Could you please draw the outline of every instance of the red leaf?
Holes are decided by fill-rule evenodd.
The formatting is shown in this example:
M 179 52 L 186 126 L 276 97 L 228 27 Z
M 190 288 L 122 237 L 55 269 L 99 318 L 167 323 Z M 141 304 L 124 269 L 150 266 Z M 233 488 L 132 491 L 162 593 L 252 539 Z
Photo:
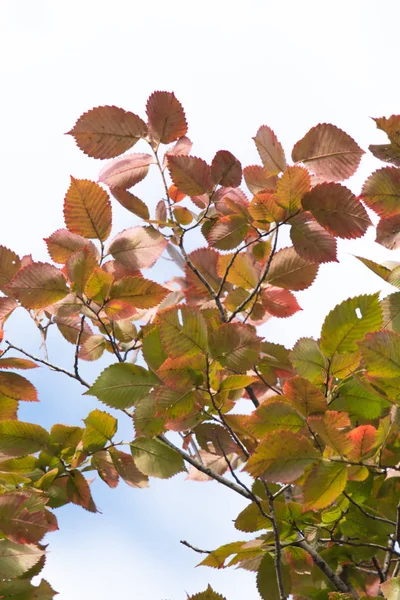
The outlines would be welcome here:
M 291 219 L 290 223 L 292 225 L 290 233 L 291 238 L 294 248 L 299 255 L 306 260 L 317 263 L 333 262 L 337 262 L 337 243 L 335 238 L 313 219 L 311 213 L 303 212 Z
M 361 203 L 348 188 L 336 183 L 324 183 L 316 186 L 304 196 L 302 204 L 305 210 L 309 210 L 321 226 L 325 228 L 331 234 L 342 238 L 351 239 L 362 237 L 372 223 L 371 222 L 366 211 Z
M 169 292 L 168 290 L 157 283 L 140 277 L 124 277 L 113 284 L 110 294 L 110 298 L 121 300 L 137 308 L 151 308 L 157 306 L 166 296 Z
M 283 149 L 275 134 L 269 127 L 264 125 L 259 128 L 255 137 L 253 138 L 254 140 L 259 154 L 267 173 L 271 176 L 276 175 L 285 170 L 286 166 L 286 162 Z
M 355 173 L 357 169 L 364 152 L 350 136 L 340 129 L 333 125 L 329 124 L 320 124 L 311 129 L 301 140 L 297 142 L 292 151 L 292 158 L 294 162 L 303 162 L 316 176 L 329 181 L 341 181 L 348 178 Z
M 156 91 L 149 97 L 146 107 L 146 111 L 148 118 L 149 133 L 152 140 L 158 145 L 159 143 L 168 144 L 183 136 L 187 133 L 187 124 L 184 111 L 182 106 L 173 93 L 160 91 Z
M 121 154 L 135 145 L 140 138 L 145 138 L 147 134 L 147 127 L 143 120 L 136 115 L 114 106 L 104 106 L 92 109 L 81 116 L 68 134 L 74 136 L 76 143 L 83 152 L 91 157 L 104 159 L 107 158 L 112 158 Z
M 362 425 L 354 429 L 349 432 L 349 438 L 352 442 L 353 446 L 348 453 L 348 457 L 352 460 L 359 461 L 372 449 L 376 441 L 377 431 L 372 425 Z
M 383 217 L 388 217 L 400 214 L 400 169 L 393 167 L 384 167 L 376 171 L 368 177 L 363 186 L 361 196 L 362 200 L 373 210 L 379 215 Z
M 0 395 L 17 400 L 32 401 L 38 401 L 37 391 L 33 384 L 25 378 L 15 373 L 0 372 Z
M 125 267 L 132 270 L 137 269 L 148 268 L 154 265 L 163 252 L 168 242 L 158 231 L 151 227 L 143 227 L 137 226 L 125 230 L 121 232 L 114 238 L 109 247 L 108 252 L 112 254 L 115 259 Z
M 17 273 L 7 287 L 26 308 L 44 308 L 61 300 L 68 294 L 68 290 L 64 276 L 59 269 L 52 265 L 38 262 L 24 268 Z
M 97 256 L 97 250 L 94 244 L 82 236 L 72 233 L 66 229 L 59 229 L 50 236 L 44 239 L 46 243 L 49 254 L 53 261 L 62 264 L 64 264 L 72 253 L 87 246 L 93 254 Z
M 192 142 L 188 137 L 184 136 L 177 140 L 177 141 L 173 146 L 166 150 L 164 157 L 162 166 L 163 170 L 166 168 L 169 155 L 173 156 L 180 155 L 189 155 L 192 148 Z
M 213 159 L 211 166 L 211 177 L 214 184 L 237 188 L 240 185 L 242 177 L 242 171 L 241 164 L 230 151 L 221 150 L 217 152 Z
M 261 300 L 264 307 L 265 307 L 269 314 L 276 317 L 285 318 L 293 315 L 301 309 L 294 295 L 290 291 L 272 286 L 267 286 L 261 290 Z
M 218 257 L 220 256 L 218 252 L 212 249 L 206 248 L 199 248 L 188 255 L 191 263 L 208 282 L 215 292 L 219 289 L 221 279 L 220 278 L 217 271 Z M 186 277 L 189 283 L 198 294 L 207 295 L 210 294 L 199 278 L 186 263 L 185 268 Z
M 388 118 L 384 117 L 374 119 L 378 129 L 383 130 L 388 136 L 391 144 L 379 145 L 370 145 L 369 149 L 375 157 L 386 162 L 392 163 L 398 167 L 400 166 L 400 138 L 399 134 L 400 126 L 400 115 L 392 115 Z
M 0 369 L 18 369 L 23 370 L 35 368 L 38 368 L 39 365 L 30 360 L 14 357 L 9 357 L 5 358 L 0 358 Z
M 18 303 L 13 299 L 12 298 L 0 297 L 0 322 L 4 321 L 18 306 Z
M 379 222 L 376 231 L 376 242 L 387 248 L 391 250 L 397 249 L 400 245 L 400 214 L 394 216 L 386 218 L 382 218 Z
M 296 291 L 307 289 L 313 283 L 318 271 L 318 264 L 310 263 L 298 255 L 292 247 L 282 249 L 276 253 L 272 260 L 266 281 L 272 285 L 283 288 Z
M 212 188 L 211 175 L 211 170 L 205 161 L 197 157 L 180 155 L 174 156 L 168 154 L 168 166 L 171 177 L 174 183 L 180 191 L 190 196 L 196 196 L 206 193 Z
M 67 496 L 69 501 L 82 507 L 91 512 L 97 512 L 97 509 L 92 498 L 88 482 L 79 470 L 74 470 L 69 472 L 69 475 L 67 481 L 66 490 Z
M 149 165 L 155 162 L 151 155 L 142 153 L 135 153 L 122 156 L 106 164 L 99 174 L 99 181 L 109 186 L 111 190 L 115 188 L 121 188 L 125 190 L 132 187 L 144 179 L 148 173 Z
M 137 312 L 135 307 L 132 306 L 132 304 L 120 299 L 115 299 L 108 301 L 104 307 L 104 310 L 110 320 L 115 321 L 129 319 Z
M 17 254 L 5 247 L 0 245 L 0 288 L 3 292 L 5 287 L 10 281 L 13 277 L 21 267 L 21 261 Z
M 81 316 L 61 317 L 56 316 L 54 320 L 60 332 L 67 341 L 75 345 L 76 344 L 81 327 Z M 87 339 L 93 335 L 93 333 L 88 324 L 85 321 L 82 333 L 80 339 L 81 343 L 84 343 Z
M 271 193 L 275 191 L 278 178 L 275 176 L 269 176 L 268 172 L 263 166 L 257 165 L 252 165 L 244 168 L 243 170 L 243 174 L 246 184 L 248 188 L 252 194 L 256 194 L 262 191 L 266 191 Z
M 107 239 L 111 230 L 111 204 L 107 192 L 100 187 L 97 183 L 87 180 L 79 180 L 71 177 L 71 183 L 64 200 L 64 217 L 66 225 L 69 231 L 87 238 L 96 238 L 102 241 Z
M 244 216 L 233 214 L 218 219 L 209 232 L 207 239 L 210 245 L 222 250 L 229 250 L 238 246 L 246 237 L 248 230 L 248 224 Z
M 142 200 L 127 190 L 122 188 L 112 188 L 111 192 L 114 198 L 125 208 L 134 214 L 141 218 L 146 220 L 150 218 L 148 207 L 146 205 Z

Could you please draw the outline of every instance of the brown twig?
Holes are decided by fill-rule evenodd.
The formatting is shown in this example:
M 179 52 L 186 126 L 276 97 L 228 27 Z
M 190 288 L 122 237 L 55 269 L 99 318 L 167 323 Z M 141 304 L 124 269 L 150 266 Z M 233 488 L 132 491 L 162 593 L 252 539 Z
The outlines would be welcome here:
M 180 540 L 180 543 L 185 546 L 189 548 L 198 553 L 203 554 L 209 554 L 213 552 L 210 550 L 206 550 L 200 549 L 194 546 L 185 540 Z

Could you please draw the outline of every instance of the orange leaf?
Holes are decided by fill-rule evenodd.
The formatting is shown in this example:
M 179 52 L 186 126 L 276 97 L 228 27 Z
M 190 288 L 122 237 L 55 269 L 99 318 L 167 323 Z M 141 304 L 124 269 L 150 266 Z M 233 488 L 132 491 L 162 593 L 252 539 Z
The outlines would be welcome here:
M 303 196 L 310 188 L 311 182 L 309 172 L 304 168 L 297 166 L 291 166 L 286 169 L 281 177 L 278 181 L 275 196 L 277 204 L 283 208 L 288 210 L 289 214 L 293 214 L 297 211 L 301 209 L 301 201 Z
M 0 372 L 0 395 L 17 400 L 32 401 L 38 401 L 37 391 L 33 384 L 25 378 L 15 373 Z
M 155 162 L 151 155 L 142 153 L 135 153 L 122 156 L 106 164 L 99 174 L 99 181 L 109 186 L 112 191 L 115 188 L 121 188 L 125 190 L 132 187 L 144 179 L 148 173 L 149 165 Z
M 354 429 L 349 432 L 349 438 L 353 445 L 351 449 L 347 454 L 350 459 L 356 461 L 360 461 L 373 447 L 375 443 L 377 435 L 377 430 L 371 425 L 362 425 Z
M 183 193 L 178 190 L 177 186 L 173 185 L 171 185 L 168 190 L 168 195 L 172 201 L 176 203 L 179 202 L 187 196 Z
M 277 175 L 286 168 L 286 162 L 283 149 L 275 134 L 269 127 L 264 125 L 260 127 L 254 139 L 258 152 L 265 168 L 269 176 Z
M 21 261 L 17 254 L 5 247 L 0 245 L 0 287 L 1 291 L 4 291 L 5 286 L 10 282 L 12 278 L 17 272 L 21 266 Z
M 157 283 L 140 277 L 125 277 L 117 281 L 113 285 L 110 292 L 110 298 L 115 299 L 122 300 L 135 307 L 142 309 L 155 307 L 164 299 L 169 292 L 168 290 Z
M 13 299 L 12 298 L 0 297 L 0 322 L 4 320 L 18 307 L 18 303 Z
M 243 170 L 243 174 L 246 184 L 248 188 L 252 194 L 256 194 L 262 191 L 270 192 L 271 193 L 275 191 L 278 179 L 276 176 L 269 176 L 268 172 L 263 166 L 257 165 L 252 165 L 244 168 Z
M 158 145 L 159 143 L 168 144 L 183 136 L 187 133 L 187 124 L 184 111 L 182 106 L 173 93 L 160 91 L 156 91 L 149 97 L 146 107 L 150 137 Z
M 400 214 L 394 216 L 386 218 L 382 218 L 379 222 L 376 231 L 376 242 L 387 248 L 391 250 L 397 249 L 400 245 Z
M 59 229 L 50 236 L 44 239 L 46 243 L 49 254 L 53 261 L 59 263 L 64 264 L 72 253 L 87 246 L 93 254 L 97 256 L 97 250 L 94 244 L 80 235 L 72 233 L 66 229 Z
M 57 302 L 67 296 L 68 290 L 64 276 L 59 269 L 52 265 L 38 262 L 24 268 L 17 273 L 7 287 L 26 308 L 33 308 L 37 309 L 46 307 Z
M 146 220 L 150 218 L 148 207 L 146 205 L 142 200 L 127 190 L 120 188 L 112 188 L 111 192 L 114 198 L 125 208 L 134 214 L 141 218 Z
M 276 198 L 273 194 L 262 192 L 260 192 L 253 197 L 249 207 L 249 211 L 252 217 L 257 221 L 269 223 L 281 221 L 285 215 L 285 211 L 277 203 Z
M 197 157 L 180 155 L 174 156 L 168 154 L 168 166 L 171 177 L 174 183 L 180 191 L 190 196 L 196 196 L 206 193 L 212 188 L 211 175 L 211 170 L 205 161 Z
M 101 159 L 112 158 L 121 154 L 135 145 L 140 138 L 145 138 L 147 134 L 147 127 L 143 120 L 135 114 L 113 106 L 105 106 L 92 109 L 82 115 L 78 120 L 75 125 L 68 133 L 74 137 L 77 144 L 84 153 L 92 157 Z
M 96 238 L 102 241 L 107 239 L 111 230 L 111 204 L 107 193 L 97 183 L 87 180 L 79 180 L 71 177 L 71 183 L 64 200 L 64 217 L 66 225 L 69 231 L 87 238 Z
M 68 278 L 72 285 L 72 289 L 79 297 L 83 292 L 86 285 L 95 270 L 99 265 L 95 255 L 91 251 L 87 246 L 70 255 L 66 263 L 66 267 Z
M 275 317 L 284 318 L 291 316 L 301 309 L 294 295 L 288 290 L 272 286 L 267 286 L 261 290 L 261 300 L 264 307 L 268 313 Z

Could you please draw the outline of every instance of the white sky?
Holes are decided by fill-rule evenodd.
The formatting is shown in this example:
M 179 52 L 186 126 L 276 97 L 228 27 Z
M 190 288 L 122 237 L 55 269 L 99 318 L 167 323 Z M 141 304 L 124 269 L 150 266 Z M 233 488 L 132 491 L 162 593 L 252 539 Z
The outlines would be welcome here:
M 69 130 L 81 113 L 97 105 L 113 104 L 143 115 L 146 97 L 155 89 L 174 91 L 186 109 L 194 154 L 210 160 L 217 149 L 230 149 L 245 165 L 260 162 L 251 138 L 262 123 L 273 128 L 289 154 L 294 143 L 318 122 L 330 122 L 346 130 L 364 149 L 385 139 L 368 117 L 399 113 L 398 34 L 400 6 L 397 0 L 275 1 L 263 0 L 139 1 L 69 0 L 0 0 L 1 147 L 2 215 L 0 222 L 0 242 L 21 254 L 33 253 L 35 260 L 48 260 L 43 238 L 63 226 L 62 203 L 71 176 L 96 179 L 102 162 L 85 157 L 63 133 Z M 204 568 L 193 569 L 199 557 L 179 544 L 181 538 L 208 549 L 244 536 L 230 524 L 245 502 L 213 484 L 186 483 L 181 476 L 167 482 L 153 481 L 150 490 L 131 490 L 126 486 L 110 491 L 101 481 L 92 484 L 102 515 L 90 515 L 75 506 L 58 511 L 61 532 L 49 537 L 51 551 L 45 575 L 60 593 L 59 600 L 120 597 L 145 600 L 184 600 L 185 594 L 203 590 L 208 582 L 230 600 L 258 598 L 253 575 L 243 571 L 216 571 Z M 341 264 L 324 265 L 314 287 L 297 295 L 304 310 L 287 321 L 271 320 L 261 330 L 269 339 L 291 345 L 300 335 L 317 335 L 324 316 L 336 303 L 349 296 L 383 289 L 383 283 L 348 254 L 361 254 L 377 261 L 398 258 L 375 244 L 372 228 L 362 241 L 341 243 Z M 49 425 L 55 421 L 78 423 L 96 403 L 80 396 L 79 386 L 41 370 L 34 375 L 43 403 L 23 408 L 20 417 Z M 38 352 L 39 340 L 26 320 L 13 319 L 9 336 Z M 380 166 L 371 156 L 364 158 L 359 173 L 349 184 L 356 193 L 370 171 Z M 152 206 L 162 195 L 154 178 L 137 188 Z M 53 339 L 53 361 L 65 364 L 72 360 L 71 348 Z M 131 225 L 136 220 L 114 204 L 115 231 Z M 86 366 L 86 376 L 94 380 L 99 366 Z

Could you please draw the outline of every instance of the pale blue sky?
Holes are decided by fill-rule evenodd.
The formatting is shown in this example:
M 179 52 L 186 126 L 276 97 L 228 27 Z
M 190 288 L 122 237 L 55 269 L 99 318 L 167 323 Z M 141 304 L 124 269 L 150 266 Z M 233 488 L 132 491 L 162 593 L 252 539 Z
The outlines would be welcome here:
M 273 128 L 289 154 L 294 143 L 317 122 L 331 122 L 347 131 L 364 148 L 385 138 L 368 117 L 399 113 L 398 42 L 399 4 L 397 0 L 274 1 L 264 0 L 141 1 L 68 0 L 0 0 L 1 149 L 2 207 L 0 242 L 22 254 L 32 252 L 35 260 L 48 260 L 43 239 L 63 225 L 62 202 L 71 176 L 96 179 L 102 162 L 85 157 L 63 133 L 69 130 L 81 113 L 97 105 L 114 104 L 143 115 L 146 98 L 155 89 L 174 91 L 186 109 L 194 154 L 210 160 L 217 149 L 229 149 L 246 165 L 259 161 L 251 138 L 262 123 Z M 146 600 L 184 600 L 186 594 L 202 590 L 209 582 L 230 600 L 258 599 L 253 575 L 243 571 L 216 571 L 202 567 L 194 569 L 199 557 L 178 543 L 183 538 L 206 549 L 243 537 L 230 522 L 246 503 L 213 483 L 197 484 L 178 476 L 167 482 L 152 480 L 150 490 L 133 490 L 122 484 L 114 491 L 95 480 L 92 488 L 102 514 L 93 516 L 72 505 L 57 512 L 61 531 L 49 537 L 50 549 L 45 575 L 60 593 L 59 600 L 103 600 L 118 597 Z M 360 254 L 378 260 L 398 258 L 373 242 L 372 228 L 363 240 L 340 244 L 341 264 L 324 265 L 314 287 L 297 295 L 304 310 L 287 321 L 271 320 L 261 330 L 269 339 L 291 345 L 302 335 L 318 335 L 323 316 L 339 301 L 351 295 L 383 289 L 383 283 L 349 255 Z M 49 425 L 55 421 L 78 423 L 96 403 L 93 398 L 81 397 L 79 386 L 42 369 L 31 376 L 39 388 L 42 404 L 23 408 L 20 417 Z M 40 341 L 28 322 L 17 314 L 10 322 L 8 337 L 38 353 Z M 71 347 L 54 337 L 50 345 L 53 361 L 67 365 L 72 363 Z M 349 185 L 357 193 L 365 176 L 380 164 L 368 155 Z M 154 205 L 162 193 L 157 181 L 151 178 L 139 185 L 140 195 Z M 115 231 L 135 223 L 135 219 L 114 204 Z M 93 381 L 101 365 L 85 365 L 85 376 Z M 129 423 L 120 424 L 128 436 Z

